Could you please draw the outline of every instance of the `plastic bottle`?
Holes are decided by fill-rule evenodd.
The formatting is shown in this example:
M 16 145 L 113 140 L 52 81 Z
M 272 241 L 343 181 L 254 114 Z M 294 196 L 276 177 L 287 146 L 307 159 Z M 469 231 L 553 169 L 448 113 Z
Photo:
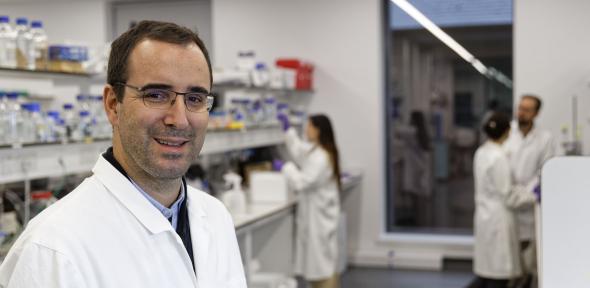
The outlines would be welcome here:
M 92 98 L 92 104 L 90 105 L 91 113 L 95 122 L 94 133 L 94 138 L 108 138 L 111 136 L 112 128 L 110 123 L 104 110 L 102 101 L 103 99 L 102 95 L 97 95 Z
M 60 118 L 58 118 L 56 122 L 56 131 L 58 139 L 62 144 L 66 144 L 68 142 L 69 138 L 67 134 L 67 127 L 65 122 L 64 119 Z
M 88 95 L 87 95 L 80 94 L 76 96 L 77 103 L 77 107 L 79 107 L 80 111 L 90 111 L 90 104 L 89 100 L 90 96 Z
M 227 182 L 225 183 L 233 185 L 231 189 L 223 193 L 221 200 L 225 205 L 230 212 L 236 214 L 246 213 L 246 201 L 245 194 L 241 187 L 242 178 L 238 175 L 232 172 L 230 172 L 224 175 L 224 180 Z
M 64 122 L 65 134 L 67 139 L 72 139 L 72 135 L 74 130 L 77 126 L 77 121 L 75 113 L 73 108 L 73 104 L 67 103 L 63 105 L 63 118 Z
M 240 103 L 241 107 L 241 111 L 243 111 L 245 125 L 246 127 L 250 127 L 253 125 L 254 121 L 252 113 L 251 104 L 252 101 L 249 99 L 242 99 Z
M 49 110 L 51 111 L 47 111 L 45 119 L 47 125 L 48 135 L 47 142 L 55 142 L 59 140 L 60 138 L 58 123 L 59 121 L 59 115 L 60 117 L 59 111 Z
M 79 112 L 79 118 L 77 128 L 73 132 L 72 137 L 74 141 L 83 141 L 88 143 L 92 141 L 93 133 L 93 122 L 90 116 L 89 111 L 83 110 Z
M 8 128 L 7 113 L 8 113 L 7 109 L 6 94 L 4 91 L 0 91 L 0 145 L 2 145 L 7 144 Z
M 18 129 L 20 139 L 22 143 L 33 143 L 35 138 L 34 131 L 34 125 L 31 120 L 29 122 L 31 112 L 31 108 L 29 103 L 20 104 L 20 114 L 22 119 L 21 122 L 20 129 Z
M 28 20 L 25 18 L 17 18 L 15 30 L 16 34 L 16 51 L 17 67 L 23 69 L 35 70 L 35 52 L 33 44 L 32 35 L 29 29 L 28 24 Z
M 30 110 L 29 118 L 27 122 L 31 122 L 32 128 L 33 142 L 40 143 L 44 143 L 49 142 L 49 132 L 48 125 L 41 112 L 41 107 L 40 103 L 34 102 L 29 103 L 29 112 Z
M 269 125 L 273 124 L 277 122 L 276 117 L 277 119 L 277 110 L 276 99 L 272 97 L 269 97 L 264 99 L 263 104 L 264 118 L 264 122 L 268 124 Z
M 48 60 L 48 38 L 43 28 L 43 25 L 41 21 L 32 21 L 31 26 L 32 41 L 35 53 L 36 67 L 39 70 L 47 70 Z
M 252 73 L 252 82 L 253 86 L 258 87 L 265 87 L 269 85 L 270 81 L 270 73 L 267 67 L 264 63 L 257 63 L 253 72 Z
M 7 108 L 8 132 L 8 143 L 13 145 L 15 147 L 20 147 L 23 141 L 22 137 L 23 125 L 24 124 L 22 112 L 20 104 L 18 100 L 19 94 L 18 92 L 8 92 L 7 95 Z
M 264 118 L 264 113 L 262 105 L 262 101 L 258 100 L 254 100 L 252 103 L 251 107 L 249 109 L 249 114 L 253 125 L 259 126 L 259 125 L 263 124 Z
M 9 16 L 0 16 L 0 66 L 8 68 L 17 68 L 16 53 L 16 33 L 9 23 Z

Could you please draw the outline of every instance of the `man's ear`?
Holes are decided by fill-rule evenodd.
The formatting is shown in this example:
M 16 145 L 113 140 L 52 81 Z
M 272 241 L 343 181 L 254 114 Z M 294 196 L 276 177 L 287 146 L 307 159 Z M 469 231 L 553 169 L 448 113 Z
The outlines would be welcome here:
M 113 86 L 108 84 L 104 86 L 103 95 L 103 103 L 105 111 L 110 123 L 114 127 L 118 126 L 118 105 L 119 103 L 116 96 Z

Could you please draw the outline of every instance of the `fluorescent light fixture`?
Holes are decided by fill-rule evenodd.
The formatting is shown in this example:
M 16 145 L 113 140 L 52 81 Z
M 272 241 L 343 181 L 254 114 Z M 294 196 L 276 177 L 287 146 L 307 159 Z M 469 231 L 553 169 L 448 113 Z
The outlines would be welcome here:
M 482 74 L 486 76 L 491 76 L 489 75 L 488 74 L 489 70 L 488 69 L 485 65 L 481 63 L 478 59 L 474 58 L 472 62 L 471 61 L 472 66 Z
M 406 0 L 390 0 L 420 24 L 442 42 L 455 52 L 462 58 L 473 66 L 480 73 L 489 78 L 493 78 L 507 87 L 512 89 L 512 81 L 498 70 L 486 67 L 481 61 L 476 58 L 462 46 L 441 29 L 422 13 Z
M 395 4 L 403 10 L 414 19 L 441 41 L 454 51 L 467 62 L 471 63 L 476 58 L 470 53 L 462 46 L 446 33 L 442 30 L 435 24 L 406 0 L 390 0 Z

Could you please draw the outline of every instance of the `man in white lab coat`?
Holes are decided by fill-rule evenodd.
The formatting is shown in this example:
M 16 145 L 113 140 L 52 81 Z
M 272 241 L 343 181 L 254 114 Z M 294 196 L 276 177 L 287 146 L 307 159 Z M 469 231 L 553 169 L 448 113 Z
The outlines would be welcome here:
M 518 186 L 529 187 L 535 187 L 540 181 L 540 175 L 543 164 L 549 159 L 557 155 L 558 151 L 558 147 L 554 138 L 550 132 L 535 126 L 535 119 L 539 114 L 542 104 L 541 99 L 534 95 L 524 95 L 519 102 L 517 113 L 517 121 L 512 123 L 511 133 L 508 139 L 504 145 L 507 150 L 510 161 L 513 184 Z M 529 202 L 521 206 L 517 211 L 517 221 L 519 238 L 524 259 L 526 272 L 530 273 L 536 270 L 534 243 L 535 233 L 534 202 Z
M 103 92 L 103 101 L 106 113 L 113 128 L 113 146 L 99 158 L 93 170 L 93 174 L 68 195 L 33 219 L 19 238 L 0 267 L 0 287 L 63 287 L 74 288 L 137 287 L 193 287 L 208 288 L 229 287 L 246 288 L 243 268 L 234 228 L 230 215 L 221 203 L 210 196 L 187 185 L 183 176 L 202 148 L 212 101 L 210 94 L 212 82 L 211 64 L 207 51 L 199 37 L 189 29 L 170 23 L 143 21 L 113 41 L 108 66 L 107 84 Z

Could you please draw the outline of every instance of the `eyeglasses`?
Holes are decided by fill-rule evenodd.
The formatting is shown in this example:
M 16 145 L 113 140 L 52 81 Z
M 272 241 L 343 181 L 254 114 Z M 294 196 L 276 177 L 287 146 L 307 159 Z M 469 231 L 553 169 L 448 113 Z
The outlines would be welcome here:
M 210 93 L 194 92 L 176 92 L 171 90 L 160 88 L 136 87 L 123 82 L 119 82 L 114 85 L 121 85 L 135 90 L 139 93 L 139 98 L 142 98 L 145 106 L 149 108 L 168 110 L 175 102 L 177 96 L 182 94 L 185 106 L 188 111 L 197 113 L 208 112 L 211 110 L 214 100 Z

